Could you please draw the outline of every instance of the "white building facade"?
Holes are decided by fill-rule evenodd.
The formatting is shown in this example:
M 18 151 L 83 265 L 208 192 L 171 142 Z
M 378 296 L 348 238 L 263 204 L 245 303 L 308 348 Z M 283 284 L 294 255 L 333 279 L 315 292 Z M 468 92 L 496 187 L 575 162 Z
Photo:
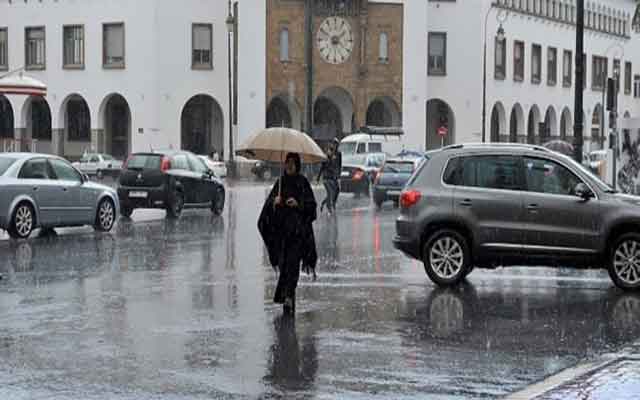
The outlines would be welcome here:
M 22 1 L 0 0 L 0 74 L 25 67 L 27 74 L 43 81 L 49 86 L 46 98 L 33 98 L 22 96 L 0 96 L 0 150 L 25 150 L 58 154 L 74 159 L 87 150 L 106 152 L 123 159 L 130 151 L 142 151 L 154 148 L 186 148 L 202 154 L 215 150 L 222 154 L 228 146 L 229 88 L 226 20 L 228 13 L 227 1 L 185 0 L 179 2 L 148 0 L 85 0 L 28 0 Z
M 428 149 L 437 148 L 444 144 L 482 141 L 483 66 L 483 47 L 486 23 L 487 63 L 485 141 L 542 143 L 555 138 L 573 139 L 575 72 L 575 36 L 576 2 L 571 0 L 431 0 L 427 2 L 406 2 L 407 36 L 421 39 L 422 43 L 405 40 L 405 98 L 403 122 L 409 140 L 418 147 Z M 601 135 L 603 84 L 605 76 L 613 77 L 614 66 L 619 72 L 620 86 L 618 105 L 620 119 L 640 117 L 640 33 L 631 26 L 637 2 L 633 0 L 587 0 L 585 4 L 585 26 L 584 49 L 586 57 L 583 133 L 586 151 L 607 146 Z M 504 31 L 504 41 L 496 40 L 500 25 Z M 443 126 L 447 128 L 444 139 L 436 133 Z

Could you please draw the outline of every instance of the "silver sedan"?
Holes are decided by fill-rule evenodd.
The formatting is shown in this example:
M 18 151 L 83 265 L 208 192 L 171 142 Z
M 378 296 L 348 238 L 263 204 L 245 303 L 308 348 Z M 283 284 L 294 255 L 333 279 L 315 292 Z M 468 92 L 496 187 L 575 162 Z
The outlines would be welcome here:
M 0 153 L 0 229 L 7 230 L 12 238 L 28 238 L 36 228 L 48 228 L 72 226 L 92 225 L 97 231 L 110 231 L 116 221 L 119 204 L 116 191 L 110 187 L 90 182 L 87 177 L 62 158 L 50 155 L 30 153 Z

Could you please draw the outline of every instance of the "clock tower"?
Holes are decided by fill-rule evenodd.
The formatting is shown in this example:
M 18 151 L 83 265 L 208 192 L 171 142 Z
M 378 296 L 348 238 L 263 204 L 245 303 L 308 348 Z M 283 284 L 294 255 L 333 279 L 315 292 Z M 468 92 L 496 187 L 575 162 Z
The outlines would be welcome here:
M 267 0 L 267 97 L 266 126 L 288 126 L 308 132 L 320 143 L 355 132 L 363 125 L 401 126 L 402 78 L 403 5 L 396 3 L 380 3 L 367 0 Z

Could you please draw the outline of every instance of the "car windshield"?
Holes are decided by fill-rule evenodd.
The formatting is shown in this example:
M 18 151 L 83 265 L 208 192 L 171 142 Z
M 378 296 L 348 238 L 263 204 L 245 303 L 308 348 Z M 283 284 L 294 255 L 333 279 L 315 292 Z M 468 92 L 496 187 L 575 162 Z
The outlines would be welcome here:
M 102 157 L 105 161 L 111 161 L 115 159 L 110 155 L 103 154 Z
M 343 164 L 360 165 L 364 165 L 366 164 L 367 156 L 366 154 L 360 154 L 358 155 L 351 155 L 343 156 Z
M 15 158 L 5 157 L 0 157 L 0 176 L 4 175 L 5 173 L 9 168 L 16 160 Z
M 383 172 L 396 173 L 410 174 L 414 171 L 414 166 L 413 162 L 397 162 L 391 161 L 384 164 Z
M 341 153 L 346 154 L 351 154 L 355 153 L 357 144 L 356 142 L 344 142 L 340 144 L 338 149 Z
M 127 163 L 127 168 L 132 169 L 159 169 L 161 165 L 161 157 L 158 155 L 139 154 L 131 156 Z

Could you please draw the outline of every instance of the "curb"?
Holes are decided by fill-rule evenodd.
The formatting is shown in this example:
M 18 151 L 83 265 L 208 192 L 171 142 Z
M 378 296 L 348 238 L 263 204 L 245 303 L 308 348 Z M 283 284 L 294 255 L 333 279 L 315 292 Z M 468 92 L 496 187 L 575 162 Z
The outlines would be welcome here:
M 567 383 L 596 372 L 613 364 L 627 360 L 635 360 L 640 361 L 640 340 L 629 344 L 616 353 L 602 355 L 597 361 L 582 363 L 559 372 L 537 383 L 532 384 L 527 387 L 504 398 L 506 400 L 532 400 L 549 392 Z

